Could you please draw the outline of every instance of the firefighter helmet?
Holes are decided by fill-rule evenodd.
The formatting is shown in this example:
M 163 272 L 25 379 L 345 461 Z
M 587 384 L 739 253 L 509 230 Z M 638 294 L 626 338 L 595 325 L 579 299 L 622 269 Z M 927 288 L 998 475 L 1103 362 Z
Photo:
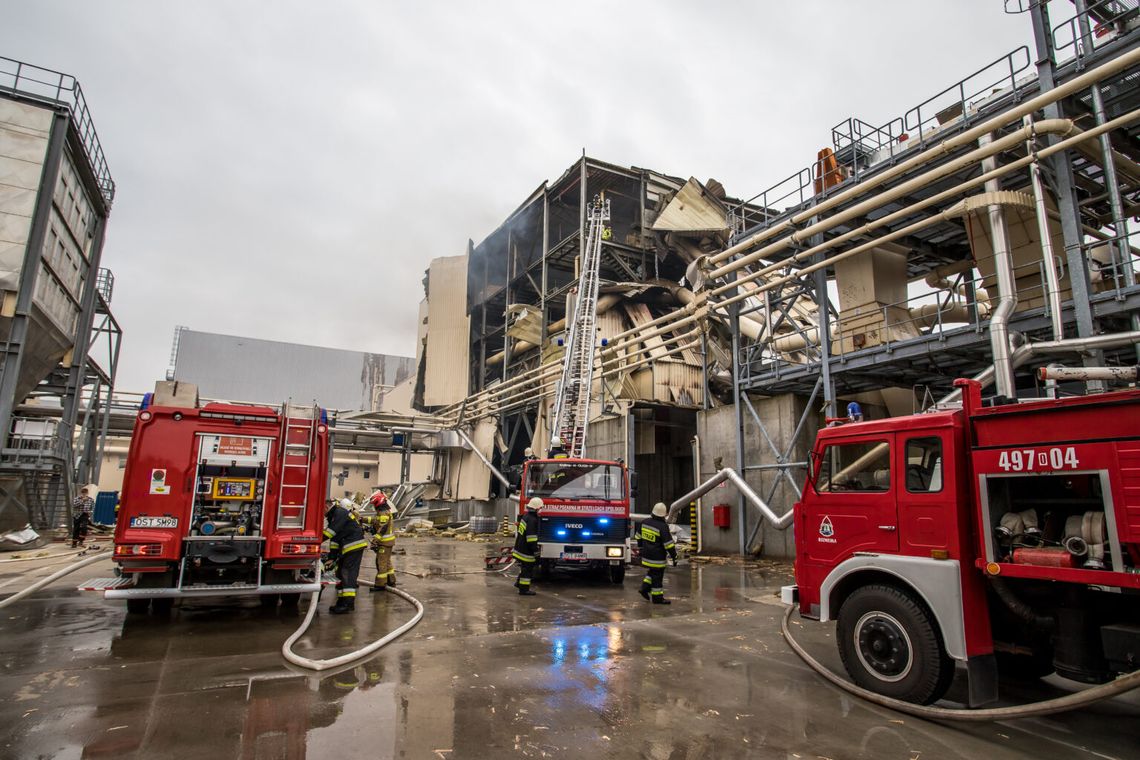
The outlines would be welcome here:
M 666 517 L 668 510 L 667 506 L 663 502 L 658 502 L 653 506 L 652 511 L 652 515 L 656 517 L 662 518 Z
M 347 498 L 342 498 L 339 503 L 339 506 L 349 511 L 352 511 L 356 509 L 356 505 L 351 499 Z
M 551 448 L 560 448 L 563 446 L 563 442 L 559 436 L 554 436 L 551 441 Z
M 537 511 L 544 507 L 544 503 L 542 499 L 538 497 L 532 497 L 528 502 L 526 506 L 528 510 Z
M 369 503 L 376 509 L 388 509 L 390 506 L 387 495 L 382 491 L 376 491 L 370 498 Z

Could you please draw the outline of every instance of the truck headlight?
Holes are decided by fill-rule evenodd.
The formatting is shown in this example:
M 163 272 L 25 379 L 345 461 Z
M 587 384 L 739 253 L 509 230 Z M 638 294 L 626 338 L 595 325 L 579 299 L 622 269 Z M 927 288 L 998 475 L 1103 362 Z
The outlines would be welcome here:
M 609 558 L 619 558 L 623 557 L 624 552 L 622 547 L 607 547 L 606 552 L 606 556 Z

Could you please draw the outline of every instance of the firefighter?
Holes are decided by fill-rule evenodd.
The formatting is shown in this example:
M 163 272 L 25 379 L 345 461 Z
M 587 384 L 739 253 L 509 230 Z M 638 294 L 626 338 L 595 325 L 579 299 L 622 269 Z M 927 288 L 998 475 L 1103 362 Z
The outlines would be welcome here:
M 94 507 L 94 500 L 90 497 L 88 488 L 84 486 L 72 502 L 73 514 L 73 519 L 71 537 L 71 549 L 83 545 L 87 537 L 92 519 L 92 515 Z
M 549 454 L 549 458 L 554 459 L 564 459 L 569 458 L 568 454 L 564 448 L 561 438 L 556 436 L 552 439 Z
M 382 592 L 385 586 L 396 586 L 396 574 L 391 561 L 396 537 L 391 512 L 391 505 L 384 491 L 377 491 L 370 499 L 370 504 L 376 511 L 376 515 L 370 519 L 370 526 L 372 531 L 371 548 L 376 552 L 376 576 L 370 592 Z
M 528 447 L 524 449 L 524 461 L 532 461 L 537 458 L 534 451 L 532 447 Z
M 525 513 L 520 516 L 516 525 L 516 537 L 512 556 L 520 565 L 520 574 L 514 585 L 518 588 L 520 595 L 536 595 L 531 588 L 531 584 L 537 559 L 536 550 L 539 538 L 539 511 L 544 505 L 542 499 L 533 496 L 527 504 Z
M 668 509 L 664 503 L 658 502 L 653 507 L 651 517 L 645 520 L 637 527 L 637 537 L 642 564 L 646 569 L 646 574 L 639 592 L 646 600 L 651 600 L 653 604 L 671 604 L 664 596 L 663 582 L 667 556 L 675 567 L 677 560 L 677 553 L 668 525 L 665 520 Z
M 355 504 L 349 499 L 345 498 L 326 512 L 327 525 L 323 536 L 329 540 L 329 549 L 328 562 L 336 565 L 337 587 L 337 602 L 328 609 L 333 614 L 345 614 L 354 610 L 358 576 L 364 549 L 368 546 L 363 530 L 352 508 Z

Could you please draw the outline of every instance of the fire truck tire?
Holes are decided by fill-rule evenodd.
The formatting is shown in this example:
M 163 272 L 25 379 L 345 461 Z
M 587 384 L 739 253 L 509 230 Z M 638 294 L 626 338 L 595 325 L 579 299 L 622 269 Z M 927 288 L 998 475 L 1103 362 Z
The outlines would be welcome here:
M 127 600 L 127 610 L 129 614 L 145 614 L 149 611 L 152 599 L 147 598 L 132 598 Z
M 259 594 L 259 601 L 262 608 L 274 608 L 278 605 L 279 595 L 277 594 Z
M 610 582 L 614 584 L 622 584 L 624 581 L 626 568 L 624 564 L 618 564 L 616 565 L 610 565 L 608 571 Z
M 299 605 L 301 594 L 297 593 L 285 593 L 280 595 L 281 605 L 284 609 L 297 609 Z
M 869 585 L 856 590 L 843 603 L 838 614 L 837 637 L 841 658 L 847 671 L 856 684 L 875 693 L 917 704 L 932 704 L 944 695 L 953 678 L 953 662 L 946 653 L 933 616 L 913 595 L 894 587 L 885 585 Z
M 164 598 L 160 597 L 152 600 L 152 613 L 157 616 L 162 616 L 169 615 L 172 611 L 175 599 L 171 598 Z

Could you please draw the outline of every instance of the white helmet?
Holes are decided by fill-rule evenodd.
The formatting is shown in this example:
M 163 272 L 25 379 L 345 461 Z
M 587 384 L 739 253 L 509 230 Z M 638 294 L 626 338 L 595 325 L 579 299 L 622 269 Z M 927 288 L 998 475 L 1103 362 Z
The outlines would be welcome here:
M 351 511 L 355 509 L 356 507 L 355 503 L 349 498 L 342 498 L 339 503 L 340 506 L 345 509 Z
M 542 499 L 538 497 L 532 497 L 528 502 L 526 506 L 528 510 L 536 511 L 544 507 L 544 503 Z
M 658 502 L 653 506 L 652 511 L 653 516 L 661 518 L 665 518 L 668 512 L 668 508 L 664 503 Z
M 561 438 L 556 436 L 551 439 L 551 448 L 558 447 L 562 447 L 563 445 Z
M 534 456 L 534 452 L 533 448 L 529 447 L 528 447 L 524 449 L 524 456 L 527 457 L 532 457 Z

